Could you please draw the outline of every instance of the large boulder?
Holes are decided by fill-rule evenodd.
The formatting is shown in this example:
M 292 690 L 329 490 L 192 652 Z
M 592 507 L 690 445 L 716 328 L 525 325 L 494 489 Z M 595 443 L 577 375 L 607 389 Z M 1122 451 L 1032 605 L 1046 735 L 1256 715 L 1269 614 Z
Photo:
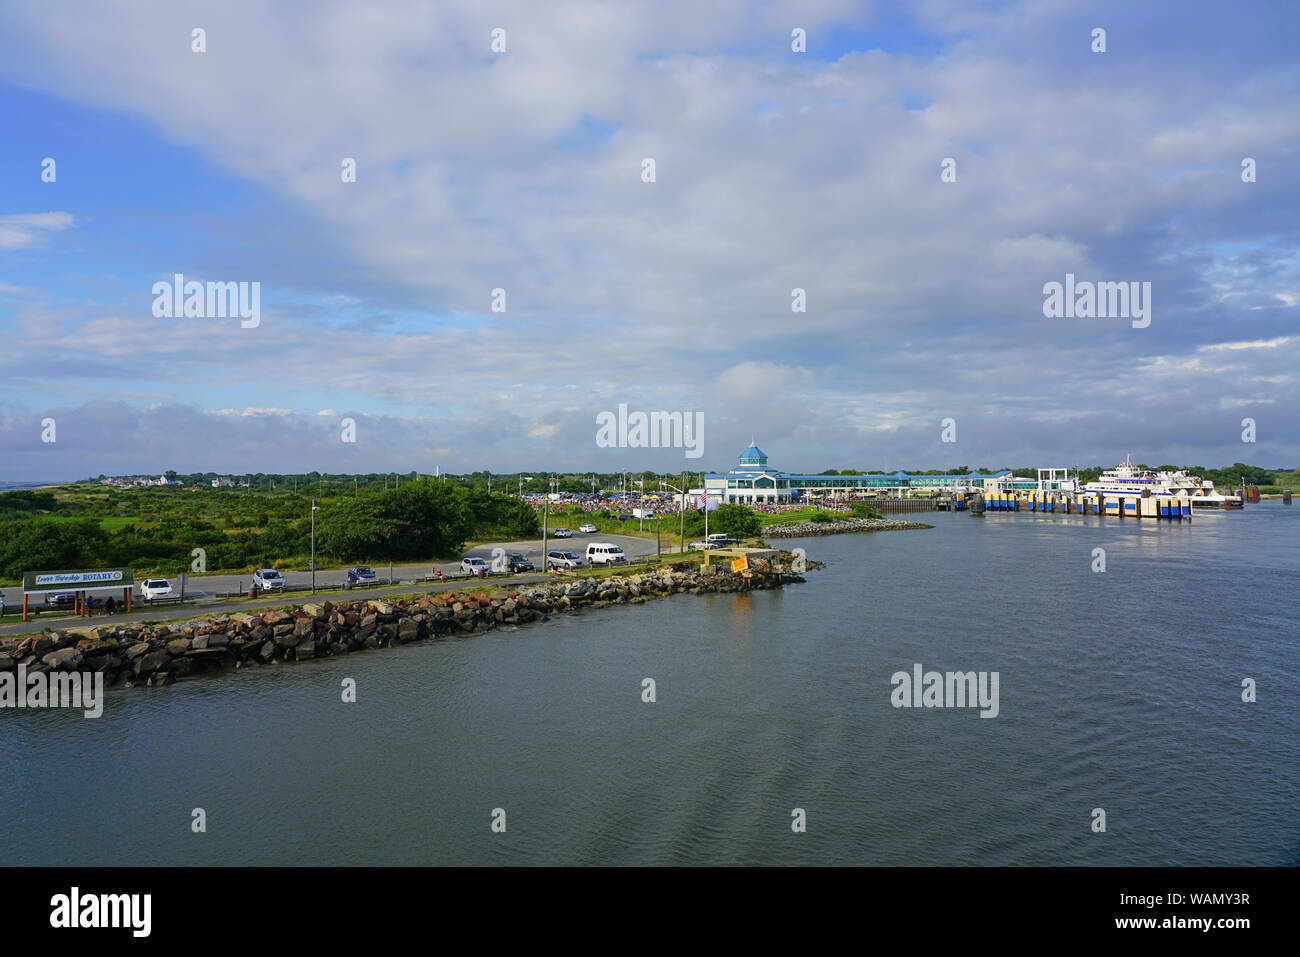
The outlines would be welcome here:
M 133 669 L 134 674 L 138 677 L 145 677 L 166 666 L 169 659 L 167 652 L 162 650 L 149 652 L 136 660 Z
M 166 646 L 166 650 L 169 655 L 176 656 L 184 655 L 190 648 L 191 644 L 190 639 L 186 638 L 178 638 L 167 642 Z
M 42 660 L 51 670 L 74 670 L 81 662 L 81 655 L 73 648 L 65 648 L 46 654 Z

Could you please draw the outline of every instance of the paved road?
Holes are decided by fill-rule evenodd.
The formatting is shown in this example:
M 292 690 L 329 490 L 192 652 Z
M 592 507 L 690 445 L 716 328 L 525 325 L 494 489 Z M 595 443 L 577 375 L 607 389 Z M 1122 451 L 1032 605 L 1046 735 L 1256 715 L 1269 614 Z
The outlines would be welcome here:
M 99 615 L 89 619 L 72 616 L 57 618 L 53 612 L 34 617 L 29 622 L 0 626 L 0 635 L 29 634 L 47 625 L 56 629 L 62 626 L 203 616 L 310 601 L 310 592 L 298 591 L 269 595 L 264 599 L 235 601 L 215 599 L 215 594 L 234 593 L 241 586 L 246 591 L 251 584 L 251 575 L 188 575 L 185 605 L 167 604 L 151 607 L 134 604 L 132 614 L 107 617 Z M 331 600 L 340 601 L 422 591 L 444 591 L 484 582 L 465 578 L 443 584 L 413 585 L 440 568 L 445 576 L 463 576 L 459 562 L 436 564 L 405 564 L 392 566 L 393 584 L 325 596 Z M 568 550 L 583 555 L 587 541 L 604 541 L 620 545 L 631 559 L 655 554 L 655 541 L 622 535 L 580 535 L 576 533 L 572 539 L 548 540 L 548 550 Z M 540 570 L 542 553 L 541 539 L 529 541 L 486 544 L 469 550 L 464 554 L 491 559 L 493 549 L 499 547 L 508 552 L 523 552 Z M 340 588 L 345 578 L 346 568 L 317 570 L 316 587 L 324 591 Z M 509 586 L 544 580 L 548 577 L 540 573 L 488 579 Z M 288 585 L 311 585 L 311 572 L 281 569 Z M 4 605 L 8 612 L 21 608 L 21 592 L 16 588 L 10 588 Z M 389 572 L 386 566 L 373 566 L 381 581 L 387 582 Z

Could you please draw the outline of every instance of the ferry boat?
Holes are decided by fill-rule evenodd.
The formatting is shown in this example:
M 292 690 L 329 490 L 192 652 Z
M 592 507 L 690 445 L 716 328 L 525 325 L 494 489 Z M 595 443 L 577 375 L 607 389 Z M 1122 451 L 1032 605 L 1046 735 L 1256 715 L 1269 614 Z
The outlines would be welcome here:
M 1104 493 L 1107 497 L 1120 496 L 1140 496 L 1147 490 L 1153 496 L 1176 496 L 1189 498 L 1193 507 L 1220 508 L 1242 508 L 1241 496 L 1225 495 L 1216 490 L 1211 480 L 1191 475 L 1184 470 L 1158 471 L 1142 468 L 1134 464 L 1130 455 L 1116 468 L 1104 471 L 1098 479 L 1085 485 L 1083 491 Z

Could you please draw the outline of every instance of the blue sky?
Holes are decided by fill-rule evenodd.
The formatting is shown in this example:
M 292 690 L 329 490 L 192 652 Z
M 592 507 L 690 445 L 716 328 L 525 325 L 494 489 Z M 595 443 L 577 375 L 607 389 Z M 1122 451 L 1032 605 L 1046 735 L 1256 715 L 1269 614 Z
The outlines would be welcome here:
M 776 465 L 794 470 L 1111 463 L 1131 452 L 1144 462 L 1300 464 L 1297 212 L 1296 10 L 1292 5 L 999 3 L 651 3 L 350 4 L 70 3 L 59 8 L 18 0 L 0 13 L 0 343 L 0 478 L 37 480 L 165 469 L 226 471 L 727 468 L 754 433 Z M 687 462 L 681 449 L 605 449 L 595 444 L 595 415 L 618 408 L 705 411 L 705 457 Z M 1121 319 L 1044 319 L 1042 286 L 1070 272 L 1082 280 L 1151 282 L 1152 324 L 1142 330 Z M 152 284 L 179 272 L 194 280 L 261 283 L 261 321 L 154 318 Z M 507 53 L 489 51 L 492 28 L 507 30 Z M 358 442 L 340 442 L 342 418 L 356 419 Z M 957 420 L 957 443 L 941 442 L 942 419 Z M 807 31 L 807 53 L 790 50 L 792 28 Z M 207 30 L 207 52 L 191 51 L 192 28 Z M 940 181 L 943 158 L 956 159 L 957 182 Z M 57 181 L 41 182 L 42 158 L 56 159 Z M 1242 158 L 1256 160 L 1257 182 L 1241 182 Z M 357 182 L 340 180 L 343 158 L 357 160 Z M 1240 441 L 1244 417 L 1256 420 L 1256 444 Z M 791 312 L 792 289 L 806 290 L 807 312 Z M 1107 30 L 1106 53 L 1090 50 L 1096 26 Z M 41 442 L 43 419 L 58 423 L 57 442 Z M 643 158 L 655 158 L 656 182 L 641 181 Z M 506 290 L 505 312 L 490 309 L 496 288 Z

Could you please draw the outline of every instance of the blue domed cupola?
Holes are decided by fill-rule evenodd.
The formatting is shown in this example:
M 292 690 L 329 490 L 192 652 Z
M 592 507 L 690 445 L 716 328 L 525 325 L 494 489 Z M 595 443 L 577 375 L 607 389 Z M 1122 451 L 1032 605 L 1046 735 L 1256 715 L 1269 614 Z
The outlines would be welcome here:
M 742 468 L 767 468 L 767 457 L 765 453 L 754 444 L 754 440 L 751 436 L 751 445 L 741 453 L 738 464 Z

